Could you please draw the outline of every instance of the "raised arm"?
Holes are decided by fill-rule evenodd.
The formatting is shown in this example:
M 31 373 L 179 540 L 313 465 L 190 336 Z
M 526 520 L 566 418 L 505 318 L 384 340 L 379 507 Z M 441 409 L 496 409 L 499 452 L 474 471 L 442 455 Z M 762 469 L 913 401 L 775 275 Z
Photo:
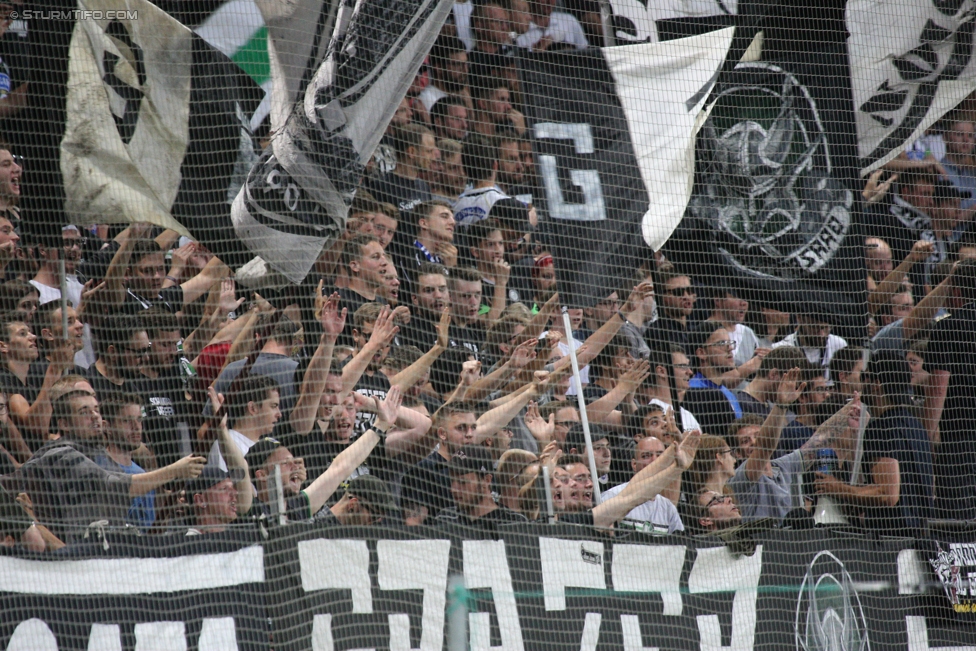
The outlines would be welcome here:
M 74 352 L 70 343 L 60 339 L 51 354 L 51 361 L 46 370 L 40 391 L 33 403 L 28 403 L 25 397 L 19 394 L 11 394 L 9 398 L 9 413 L 16 424 L 35 440 L 44 441 L 49 431 L 53 407 L 50 397 L 50 391 L 56 383 L 73 364 Z
M 369 455 L 381 438 L 385 437 L 394 420 L 402 400 L 402 395 L 399 387 L 392 387 L 384 400 L 377 405 L 378 417 L 374 425 L 338 455 L 334 459 L 329 468 L 313 481 L 304 491 L 308 497 L 311 511 L 314 514 L 322 508 L 338 487 Z
M 413 387 L 428 371 L 441 354 L 447 349 L 449 342 L 449 331 L 451 319 L 449 309 L 445 309 L 442 313 L 437 328 L 437 340 L 430 350 L 409 366 L 390 378 L 390 384 L 399 386 L 404 392 Z
M 242 479 L 235 483 L 237 494 L 238 513 L 247 513 L 250 509 L 253 500 L 254 492 L 250 478 L 249 469 L 243 454 L 235 442 L 231 439 L 227 426 L 227 416 L 224 412 L 217 427 L 217 439 L 219 443 L 220 450 L 229 471 L 237 470 Z M 213 404 L 218 406 L 214 413 L 219 413 L 219 409 L 222 404 L 223 400 L 211 386 L 208 390 Z
M 495 261 L 493 270 L 495 278 L 495 282 L 490 310 L 486 315 L 485 320 L 487 324 L 491 324 L 499 319 L 507 304 L 507 287 L 511 271 L 510 266 L 503 258 Z
M 635 365 L 620 377 L 613 389 L 601 398 L 587 405 L 587 411 L 590 422 L 600 424 L 615 430 L 622 429 L 623 425 L 622 413 L 615 408 L 627 398 L 632 397 L 637 388 L 650 376 L 650 362 L 646 360 L 639 360 Z
M 903 261 L 886 276 L 868 296 L 868 305 L 870 313 L 874 314 L 892 295 L 896 293 L 915 264 L 926 260 L 934 251 L 934 243 L 925 241 L 917 241 L 910 252 Z
M 121 233 L 117 239 L 120 243 L 120 247 L 113 256 L 104 276 L 105 287 L 100 296 L 101 301 L 107 306 L 114 306 L 121 305 L 125 298 L 124 280 L 130 263 L 132 250 L 137 240 L 145 238 L 151 232 L 151 224 L 139 223 L 131 226 Z
M 341 297 L 335 292 L 325 306 L 320 319 L 323 334 L 306 371 L 297 401 L 291 412 L 290 424 L 295 433 L 306 435 L 312 430 L 331 365 L 335 343 L 344 328 L 347 312 L 345 307 L 340 313 L 337 306 Z
M 902 324 L 903 338 L 905 342 L 910 342 L 925 328 L 931 323 L 943 305 L 953 286 L 953 273 L 948 276 L 919 301 L 904 320 Z
M 227 266 L 218 257 L 212 257 L 201 272 L 189 280 L 180 285 L 183 290 L 184 306 L 192 303 L 209 290 L 213 282 L 220 280 L 228 276 L 230 272 Z
M 340 399 L 349 393 L 355 386 L 375 354 L 389 343 L 400 329 L 394 323 L 392 310 L 385 305 L 376 319 L 371 337 L 357 354 L 347 362 L 343 369 Z
M 803 455 L 804 460 L 808 466 L 814 462 L 817 450 L 829 447 L 833 447 L 835 442 L 839 440 L 849 428 L 857 428 L 860 420 L 862 406 L 860 400 L 859 394 L 855 391 L 854 398 L 820 426 L 806 443 L 802 445 L 799 449 Z
M 702 434 L 696 430 L 689 433 L 678 446 L 672 445 L 657 459 L 636 474 L 619 494 L 593 508 L 594 525 L 599 528 L 610 528 L 623 518 L 635 507 L 651 499 L 666 489 L 681 472 L 689 467 L 694 458 Z
M 478 445 L 504 427 L 532 400 L 538 397 L 544 390 L 544 386 L 548 381 L 548 374 L 541 375 L 516 397 L 484 413 L 477 421 L 476 429 L 471 444 Z
M 762 425 L 754 448 L 749 457 L 745 462 L 745 472 L 747 479 L 751 482 L 758 482 L 778 445 L 782 431 L 787 423 L 787 408 L 796 401 L 805 388 L 806 382 L 798 382 L 800 375 L 800 368 L 793 368 L 784 375 L 777 388 L 776 401 Z

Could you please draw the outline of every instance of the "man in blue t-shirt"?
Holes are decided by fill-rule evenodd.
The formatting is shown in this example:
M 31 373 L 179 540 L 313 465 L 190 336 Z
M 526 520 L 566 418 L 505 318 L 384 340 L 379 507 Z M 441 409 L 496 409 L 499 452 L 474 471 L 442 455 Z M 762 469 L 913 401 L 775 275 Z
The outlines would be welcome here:
M 144 468 L 133 460 L 134 454 L 155 464 L 155 460 L 142 440 L 142 399 L 138 394 L 122 393 L 116 395 L 100 404 L 101 416 L 107 421 L 105 454 L 96 457 L 95 462 L 106 470 L 134 475 L 146 473 Z M 150 491 L 144 495 L 133 497 L 126 518 L 126 523 L 139 528 L 145 533 L 155 522 L 155 491 Z

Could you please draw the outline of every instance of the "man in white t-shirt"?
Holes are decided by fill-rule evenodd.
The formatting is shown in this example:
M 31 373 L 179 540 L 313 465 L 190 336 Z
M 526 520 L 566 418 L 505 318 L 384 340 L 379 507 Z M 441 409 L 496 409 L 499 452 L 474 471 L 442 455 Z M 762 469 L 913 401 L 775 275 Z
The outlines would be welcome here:
M 77 226 L 69 225 L 62 227 L 62 239 L 63 245 L 61 250 L 51 248 L 39 247 L 40 263 L 37 273 L 33 279 L 29 281 L 39 291 L 39 304 L 61 299 L 59 271 L 59 255 L 63 255 L 65 262 L 67 293 L 67 300 L 71 306 L 77 308 L 80 302 L 83 286 L 77 279 L 75 274 L 77 265 L 80 261 L 83 239 Z
M 660 406 L 667 415 L 672 409 L 672 401 L 668 369 L 666 363 L 666 355 L 670 355 L 673 368 L 678 400 L 680 404 L 689 388 L 689 381 L 694 374 L 688 357 L 680 346 L 671 343 L 669 353 L 655 351 L 651 351 L 651 361 L 653 369 L 654 382 L 645 382 L 645 391 L 644 395 L 648 400 L 648 404 Z M 681 427 L 683 431 L 701 430 L 701 426 L 693 414 L 684 407 L 680 407 Z
M 845 339 L 830 333 L 831 326 L 826 315 L 813 313 L 797 313 L 796 317 L 799 324 L 797 331 L 785 337 L 780 341 L 772 345 L 774 349 L 783 346 L 793 346 L 801 348 L 810 364 L 818 367 L 822 367 L 826 378 L 830 379 L 828 368 L 830 361 L 835 353 L 848 345 Z
M 472 134 L 463 142 L 462 161 L 466 174 L 472 185 L 463 192 L 454 206 L 454 217 L 460 226 L 466 226 L 486 218 L 492 207 L 497 201 L 509 197 L 496 184 L 498 165 L 498 148 L 494 140 L 488 137 Z
M 231 439 L 243 455 L 263 436 L 270 436 L 280 416 L 278 383 L 273 379 L 262 375 L 251 375 L 234 381 L 228 390 L 227 401 L 229 433 Z M 215 466 L 226 471 L 227 466 L 219 448 L 218 441 L 215 441 L 208 456 L 208 465 Z
M 463 95 L 467 93 L 468 79 L 468 55 L 464 44 L 457 37 L 442 35 L 437 40 L 431 50 L 429 56 L 431 79 L 430 84 L 418 95 L 418 99 L 422 102 L 429 113 L 436 102 L 447 95 Z
M 574 46 L 578 49 L 585 49 L 588 45 L 584 30 L 575 17 L 568 13 L 555 10 L 555 0 L 531 0 L 530 5 L 532 19 L 528 31 L 516 38 L 516 44 L 520 47 L 536 51 L 545 51 L 554 45 L 565 44 Z
M 620 524 L 621 528 L 634 528 L 663 535 L 685 530 L 674 504 L 660 493 L 631 510 Z M 663 442 L 656 438 L 648 436 L 643 438 L 636 444 L 631 461 L 631 467 L 635 475 L 663 454 L 666 448 Z M 617 495 L 626 488 L 629 482 L 608 489 L 603 494 L 603 500 L 607 500 Z

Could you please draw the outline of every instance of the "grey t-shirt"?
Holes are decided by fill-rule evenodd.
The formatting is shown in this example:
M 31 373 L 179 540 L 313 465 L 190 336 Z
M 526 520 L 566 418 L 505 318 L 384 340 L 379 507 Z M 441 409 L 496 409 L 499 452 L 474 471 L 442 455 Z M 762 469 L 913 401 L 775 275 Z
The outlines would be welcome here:
M 766 517 L 774 517 L 781 521 L 794 506 L 794 498 L 793 483 L 799 479 L 803 471 L 803 454 L 798 450 L 771 461 L 773 472 L 772 477 L 762 474 L 756 482 L 750 482 L 746 475 L 744 462 L 737 470 L 729 485 L 733 491 L 744 522 L 751 521 Z
M 675 505 L 665 497 L 660 494 L 634 508 L 626 515 L 625 520 L 650 523 L 653 528 L 653 532 L 658 534 L 671 533 L 685 530 Z M 619 494 L 629 484 L 625 483 L 611 488 L 603 492 L 601 501 L 606 501 Z

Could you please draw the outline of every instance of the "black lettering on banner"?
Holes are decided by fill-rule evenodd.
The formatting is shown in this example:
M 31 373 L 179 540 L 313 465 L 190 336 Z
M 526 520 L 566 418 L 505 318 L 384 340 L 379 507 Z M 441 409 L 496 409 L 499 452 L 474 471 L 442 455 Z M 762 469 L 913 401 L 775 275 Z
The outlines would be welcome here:
M 131 56 L 129 62 L 137 75 L 138 87 L 130 86 L 116 74 L 116 70 L 122 59 L 106 49 L 103 53 L 102 65 L 105 71 L 103 82 L 125 103 L 120 115 L 113 109 L 112 114 L 119 134 L 124 144 L 128 145 L 134 136 L 139 117 L 141 102 L 144 95 L 142 89 L 147 79 L 142 48 L 133 41 L 125 25 L 117 20 L 112 20 L 105 29 L 106 35 L 119 42 L 129 49 Z

